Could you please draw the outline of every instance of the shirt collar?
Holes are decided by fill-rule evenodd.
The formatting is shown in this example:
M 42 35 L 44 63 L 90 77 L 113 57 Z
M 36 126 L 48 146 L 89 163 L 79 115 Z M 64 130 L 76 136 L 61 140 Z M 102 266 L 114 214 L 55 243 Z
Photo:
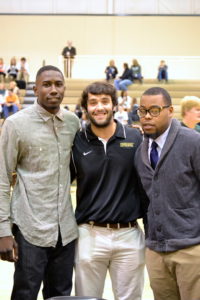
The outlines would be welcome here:
M 60 107 L 59 111 L 55 114 L 56 115 L 50 113 L 46 110 L 39 104 L 38 103 L 36 100 L 34 104 L 36 108 L 36 110 L 39 114 L 41 117 L 45 122 L 54 117 L 57 117 L 59 120 L 64 121 L 64 117 L 63 112 Z
M 126 138 L 126 134 L 124 125 L 119 122 L 120 121 L 115 120 L 113 121 L 117 123 L 117 124 L 115 132 L 113 136 L 113 137 L 120 138 L 124 138 L 124 139 Z M 90 124 L 88 125 L 87 126 L 85 130 L 85 135 L 88 141 L 95 139 L 98 139 L 98 137 L 93 133 L 91 129 L 91 125 Z

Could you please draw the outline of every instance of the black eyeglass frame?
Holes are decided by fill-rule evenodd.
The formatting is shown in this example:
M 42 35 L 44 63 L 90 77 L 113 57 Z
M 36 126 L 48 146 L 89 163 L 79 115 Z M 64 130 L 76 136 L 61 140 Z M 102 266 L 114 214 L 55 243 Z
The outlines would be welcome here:
M 159 116 L 162 110 L 171 106 L 172 105 L 160 106 L 154 105 L 152 106 L 148 109 L 142 108 L 143 107 L 138 107 L 137 109 L 137 113 L 140 118 L 145 117 L 148 112 L 152 117 L 156 117 Z M 156 115 L 151 113 L 151 109 L 154 109 L 152 108 L 157 108 L 159 109 L 159 113 L 157 114 Z M 145 111 L 145 114 L 141 114 L 140 112 L 140 108 L 144 111 Z

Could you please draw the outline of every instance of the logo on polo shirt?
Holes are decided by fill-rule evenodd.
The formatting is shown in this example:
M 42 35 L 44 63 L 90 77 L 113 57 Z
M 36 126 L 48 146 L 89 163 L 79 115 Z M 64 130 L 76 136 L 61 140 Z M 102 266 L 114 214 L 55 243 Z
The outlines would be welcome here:
M 125 148 L 130 148 L 134 147 L 134 145 L 135 143 L 124 142 L 123 144 L 121 141 L 120 146 L 120 147 Z
M 85 156 L 91 153 L 92 151 L 92 150 L 87 152 L 83 152 L 84 157 Z

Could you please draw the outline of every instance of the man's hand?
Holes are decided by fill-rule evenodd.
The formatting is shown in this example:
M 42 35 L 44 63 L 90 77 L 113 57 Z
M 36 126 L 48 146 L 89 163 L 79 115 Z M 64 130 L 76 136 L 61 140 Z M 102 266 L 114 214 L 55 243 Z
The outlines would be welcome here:
M 134 128 L 135 128 L 139 130 L 141 134 L 144 134 L 144 132 L 142 128 L 139 124 L 131 124 L 131 127 Z
M 15 240 L 12 236 L 8 236 L 6 237 L 0 237 L 0 255 L 1 259 L 7 261 L 12 262 L 16 262 L 18 259 L 18 246 Z

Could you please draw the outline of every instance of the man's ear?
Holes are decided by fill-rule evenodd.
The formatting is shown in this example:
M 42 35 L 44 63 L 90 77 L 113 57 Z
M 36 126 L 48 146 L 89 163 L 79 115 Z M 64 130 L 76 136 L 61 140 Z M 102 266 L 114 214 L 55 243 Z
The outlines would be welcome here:
M 174 107 L 172 106 L 169 107 L 170 116 L 173 116 L 174 111 Z
M 35 96 L 38 96 L 37 90 L 36 86 L 33 86 L 33 89 Z

